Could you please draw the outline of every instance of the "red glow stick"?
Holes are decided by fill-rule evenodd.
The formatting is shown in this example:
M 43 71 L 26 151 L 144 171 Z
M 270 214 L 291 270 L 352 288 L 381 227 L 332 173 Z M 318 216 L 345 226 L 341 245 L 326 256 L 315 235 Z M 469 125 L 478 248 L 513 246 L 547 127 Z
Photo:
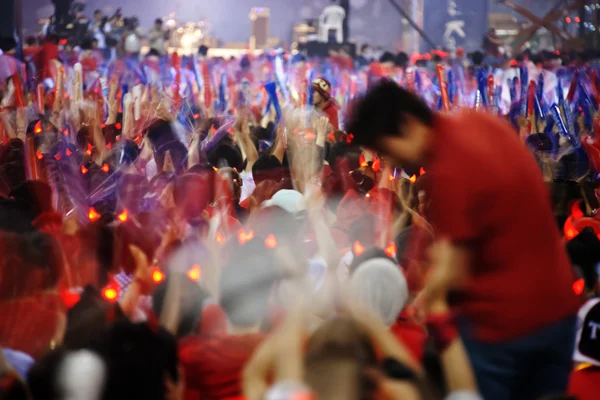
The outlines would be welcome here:
M 213 96 L 212 91 L 209 72 L 208 65 L 205 61 L 202 66 L 202 71 L 204 87 L 204 97 L 205 107 L 209 108 L 212 104 L 212 100 Z
M 14 88 L 16 107 L 18 108 L 22 108 L 26 105 L 23 93 L 22 85 L 19 73 L 17 71 L 12 77 Z
M 439 63 L 436 67 L 438 79 L 439 81 L 442 100 L 442 105 L 445 112 L 450 112 L 450 106 L 448 90 L 448 86 L 445 77 L 445 66 Z
M 44 86 L 42 84 L 38 84 L 37 91 L 38 110 L 39 114 L 43 115 L 45 110 L 45 109 Z
M 173 101 L 175 109 L 178 110 L 181 103 L 181 99 L 180 90 L 181 79 L 180 62 L 178 53 L 174 52 L 172 55 L 172 60 L 173 66 L 175 70 L 175 81 L 173 87 Z
M 569 104 L 573 101 L 576 92 L 578 79 L 578 73 L 574 73 L 571 82 L 567 96 L 567 100 Z
M 488 102 L 490 109 L 493 107 L 494 101 L 494 92 L 495 82 L 493 74 L 489 74 L 488 77 Z

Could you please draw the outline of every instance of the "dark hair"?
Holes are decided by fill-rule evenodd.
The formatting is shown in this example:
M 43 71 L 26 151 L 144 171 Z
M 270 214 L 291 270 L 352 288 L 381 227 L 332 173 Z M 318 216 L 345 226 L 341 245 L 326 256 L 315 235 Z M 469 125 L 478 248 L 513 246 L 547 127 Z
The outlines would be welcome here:
M 163 20 L 161 18 L 157 18 L 154 23 L 157 24 L 163 25 L 161 24 L 163 24 Z
M 227 143 L 223 143 L 218 146 L 207 155 L 208 161 L 213 167 L 220 168 L 225 166 L 229 167 L 234 168 L 238 171 L 242 171 L 244 162 L 242 155 L 239 149 L 236 145 Z
M 433 126 L 434 113 L 420 97 L 402 88 L 392 81 L 388 80 L 383 80 L 370 89 L 368 93 L 353 106 L 346 131 L 354 135 L 354 144 L 369 147 L 376 146 L 378 138 L 385 135 L 396 136 L 402 136 L 401 126 L 405 121 L 405 116 L 409 115 L 427 126 Z
M 379 62 L 381 63 L 392 62 L 392 64 L 395 60 L 395 59 L 394 55 L 391 52 L 385 51 L 380 58 Z
M 472 61 L 475 66 L 481 66 L 483 63 L 484 59 L 484 55 L 481 51 L 477 51 L 472 54 Z
M 151 48 L 147 54 L 146 53 L 146 57 L 150 57 L 152 56 L 156 57 L 160 57 L 160 54 L 157 49 Z
M 407 54 L 404 52 L 399 52 L 396 56 L 395 61 L 395 65 L 403 68 L 407 67 L 409 62 L 409 58 Z
M 115 324 L 108 334 L 102 350 L 108 366 L 108 378 L 106 383 L 105 398 L 115 399 L 115 400 L 136 398 L 154 400 L 163 400 L 166 395 L 165 378 L 169 378 L 176 382 L 180 379 L 178 372 L 177 342 L 173 336 L 161 328 L 152 328 L 147 324 L 136 324 L 126 321 L 122 321 Z
M 61 347 L 46 354 L 35 363 L 28 372 L 27 380 L 31 396 L 33 400 L 53 400 L 60 397 L 59 389 L 56 384 L 60 366 L 66 355 L 66 350 Z
M 591 228 L 586 228 L 568 242 L 566 246 L 569 257 L 573 265 L 578 267 L 585 282 L 585 286 L 590 290 L 594 290 L 597 284 L 598 276 L 596 269 L 596 265 L 600 262 L 600 241 L 594 232 Z
M 201 45 L 199 48 L 199 52 L 198 50 L 199 55 L 204 56 L 206 56 L 208 52 L 209 48 L 205 45 Z
M 276 182 L 280 182 L 284 177 L 283 167 L 281 163 L 275 156 L 271 155 L 263 155 L 253 164 L 252 169 L 252 173 L 254 181 L 257 185 L 262 182 L 266 180 L 273 180 Z

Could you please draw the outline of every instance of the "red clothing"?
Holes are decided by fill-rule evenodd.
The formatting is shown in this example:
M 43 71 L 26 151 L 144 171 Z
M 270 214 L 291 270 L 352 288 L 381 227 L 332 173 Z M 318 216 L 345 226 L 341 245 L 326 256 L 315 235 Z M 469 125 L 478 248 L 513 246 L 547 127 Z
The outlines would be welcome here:
M 427 211 L 430 220 L 440 237 L 447 237 L 455 243 L 467 246 L 473 255 L 468 282 L 458 294 L 454 306 L 471 323 L 476 337 L 480 340 L 490 342 L 507 340 L 521 336 L 575 314 L 579 306 L 579 301 L 571 289 L 573 273 L 552 213 L 549 194 L 541 173 L 532 156 L 509 124 L 489 114 L 469 111 L 453 116 L 437 115 L 434 124 L 435 133 L 424 167 L 428 174 L 427 189 L 431 202 Z
M 427 339 L 427 334 L 424 327 L 416 322 L 408 316 L 408 314 L 405 310 L 398 318 L 395 324 L 391 327 L 391 331 L 406 347 L 415 360 L 419 362 L 423 361 L 424 352 Z
M 58 60 L 59 52 L 58 46 L 55 43 L 47 42 L 42 45 L 41 50 L 34 57 L 38 75 L 39 82 L 47 78 L 53 78 L 52 72 L 53 70 L 52 64 L 53 60 Z
M 576 397 L 579 400 L 596 400 L 600 395 L 600 367 L 589 367 L 579 370 L 574 370 L 571 375 L 568 390 L 568 395 Z
M 338 110 L 339 108 L 336 102 L 332 99 L 328 100 L 325 106 L 322 110 L 328 117 L 330 122 L 333 127 L 334 130 L 337 131 L 339 130 L 338 114 Z
M 21 351 L 28 354 L 36 359 L 44 355 L 50 348 L 51 341 L 59 338 L 59 333 L 65 321 L 65 311 L 58 294 L 50 293 L 29 296 L 24 298 L 4 301 L 0 302 L 0 342 L 4 348 Z
M 239 336 L 227 335 L 223 334 L 210 338 L 204 338 L 196 336 L 182 339 L 180 343 L 179 356 L 185 372 L 186 392 L 186 398 L 193 398 L 194 393 L 200 393 L 203 400 L 214 400 L 240 396 L 242 391 L 241 386 L 242 373 L 244 366 L 249 360 L 255 350 L 264 338 L 264 334 L 254 334 Z

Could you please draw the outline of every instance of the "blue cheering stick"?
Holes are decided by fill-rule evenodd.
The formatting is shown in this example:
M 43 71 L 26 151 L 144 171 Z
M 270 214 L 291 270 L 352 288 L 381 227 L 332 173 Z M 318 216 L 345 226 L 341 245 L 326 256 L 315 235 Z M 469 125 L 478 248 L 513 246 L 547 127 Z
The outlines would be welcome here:
M 479 68 L 477 72 L 477 75 L 478 89 L 481 95 L 481 101 L 483 105 L 483 106 L 487 106 L 488 102 L 488 99 L 486 95 L 487 89 L 487 79 L 484 68 Z
M 507 79 L 507 84 L 509 88 L 509 92 L 511 103 L 511 105 L 517 102 L 518 101 L 517 96 L 517 91 L 516 86 L 519 78 L 515 77 L 512 79 Z
M 226 73 L 221 74 L 221 79 L 219 87 L 219 108 L 217 108 L 221 113 L 225 113 L 227 109 L 227 98 L 226 100 L 227 92 L 227 77 Z
M 540 101 L 537 95 L 535 95 L 534 98 L 534 107 L 535 115 L 537 120 L 542 120 L 545 118 L 545 114 L 541 106 Z
M 314 69 L 311 69 L 308 75 L 307 84 L 307 97 L 306 95 L 307 100 L 306 101 L 308 106 L 312 106 L 313 102 L 313 90 L 314 90 L 312 85 L 315 78 L 315 74 Z
M 416 68 L 414 72 L 415 86 L 417 93 L 422 93 L 422 87 L 423 87 L 421 75 L 418 68 Z
M 537 97 L 540 103 L 541 109 L 544 115 L 546 114 L 548 110 L 547 103 L 545 100 L 544 91 L 544 77 L 543 73 L 540 73 L 537 84 Z
M 282 112 L 277 96 L 277 87 L 275 82 L 270 82 L 264 85 L 266 91 L 269 96 L 270 102 L 275 109 L 276 115 L 276 120 L 274 125 L 274 129 L 272 133 L 272 139 L 274 139 L 275 130 L 277 126 L 281 120 L 282 116 Z
M 520 68 L 520 80 L 521 86 L 520 97 L 521 107 L 520 111 L 522 116 L 526 117 L 527 116 L 528 90 L 529 84 L 528 71 L 526 66 L 522 65 Z
M 452 69 L 451 68 L 448 72 L 447 77 L 448 95 L 450 104 L 454 105 L 454 100 L 456 92 L 456 82 L 454 78 L 454 73 Z
M 578 148 L 580 144 L 575 135 L 571 134 L 568 129 L 561 115 L 559 106 L 555 103 L 550 109 L 551 116 L 553 121 L 559 132 L 560 136 L 567 138 L 574 149 Z
M 274 65 L 276 80 L 278 84 L 285 99 L 288 101 L 290 96 L 287 86 L 283 65 L 283 55 L 284 54 L 280 53 L 275 56 Z

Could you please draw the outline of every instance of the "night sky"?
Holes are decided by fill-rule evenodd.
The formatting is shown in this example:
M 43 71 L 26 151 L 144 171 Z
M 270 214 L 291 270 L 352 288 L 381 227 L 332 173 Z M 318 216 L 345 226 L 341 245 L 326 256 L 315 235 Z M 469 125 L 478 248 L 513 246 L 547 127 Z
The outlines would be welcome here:
M 326 0 L 87 0 L 87 13 L 91 16 L 94 9 L 101 8 L 108 13 L 121 5 L 126 16 L 137 15 L 144 27 L 149 27 L 154 19 L 174 11 L 178 19 L 187 21 L 208 18 L 213 24 L 214 36 L 224 41 L 248 41 L 250 29 L 249 12 L 252 6 L 270 7 L 271 11 L 271 36 L 278 37 L 289 43 L 293 24 L 306 18 L 317 17 L 330 1 Z M 399 15 L 391 6 L 387 0 L 350 0 L 353 8 L 351 21 L 351 39 L 359 43 L 366 42 L 392 49 L 395 48 L 401 32 Z M 24 25 L 29 33 L 37 28 L 37 20 L 52 15 L 53 9 L 50 0 L 22 0 L 24 8 Z M 441 6 L 448 2 L 445 0 L 439 0 Z M 522 0 L 528 4 L 534 0 Z

